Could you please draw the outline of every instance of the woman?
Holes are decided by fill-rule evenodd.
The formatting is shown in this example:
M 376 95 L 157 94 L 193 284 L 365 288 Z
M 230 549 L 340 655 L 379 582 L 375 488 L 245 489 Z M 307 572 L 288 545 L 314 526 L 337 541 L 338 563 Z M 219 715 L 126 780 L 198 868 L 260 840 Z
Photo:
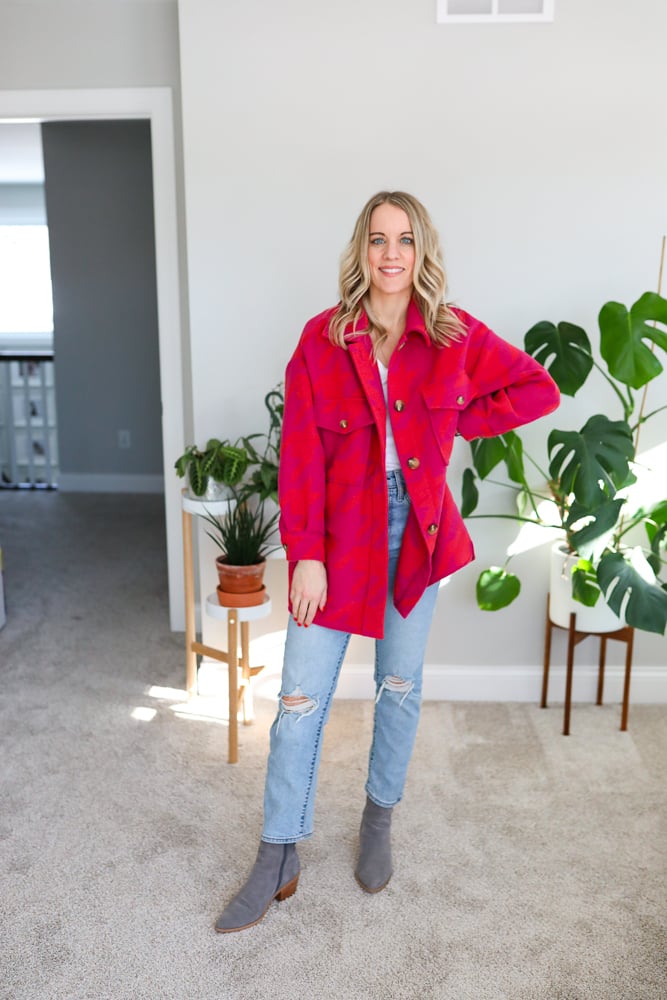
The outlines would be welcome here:
M 279 484 L 281 534 L 290 568 L 290 610 L 278 716 L 272 725 L 264 804 L 264 826 L 257 859 L 246 884 L 218 918 L 216 930 L 229 933 L 258 923 L 274 899 L 283 900 L 295 892 L 300 869 L 295 843 L 312 835 L 314 804 L 322 734 L 351 632 L 376 638 L 376 705 L 356 878 L 367 893 L 382 891 L 392 875 L 390 832 L 392 809 L 401 799 L 420 712 L 423 658 L 440 580 L 473 559 L 473 546 L 446 484 L 447 467 L 455 433 L 468 439 L 498 435 L 552 411 L 558 404 L 558 390 L 547 372 L 529 356 L 499 338 L 477 319 L 444 303 L 446 282 L 438 236 L 423 205 L 403 192 L 380 192 L 365 205 L 340 266 L 340 303 L 308 322 L 287 369 Z

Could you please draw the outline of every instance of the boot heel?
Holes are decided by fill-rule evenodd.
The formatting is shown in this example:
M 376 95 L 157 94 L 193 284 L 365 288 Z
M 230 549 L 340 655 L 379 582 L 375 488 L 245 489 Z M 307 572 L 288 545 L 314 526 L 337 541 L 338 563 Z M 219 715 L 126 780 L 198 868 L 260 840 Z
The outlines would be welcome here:
M 289 882 L 280 890 L 275 898 L 279 901 L 283 901 L 295 894 L 297 887 L 299 875 L 297 876 Z
M 296 890 L 300 868 L 295 843 L 275 844 L 261 840 L 255 863 L 245 884 L 230 902 L 215 922 L 216 932 L 225 933 L 240 931 L 256 925 L 263 919 L 274 900 L 283 900 L 294 894 Z M 276 891 L 276 885 L 280 886 Z

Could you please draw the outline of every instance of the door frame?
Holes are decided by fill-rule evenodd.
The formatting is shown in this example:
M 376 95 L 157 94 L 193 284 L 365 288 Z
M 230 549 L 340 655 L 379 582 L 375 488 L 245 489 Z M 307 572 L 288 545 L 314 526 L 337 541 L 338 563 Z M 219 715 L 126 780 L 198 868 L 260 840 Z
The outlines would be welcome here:
M 170 472 L 176 457 L 184 451 L 184 396 L 183 375 L 185 371 L 181 308 L 176 168 L 172 91 L 170 87 L 53 90 L 0 90 L 0 123 L 80 120 L 141 119 L 150 121 L 152 156 L 160 380 L 162 407 L 161 415 L 168 574 L 170 628 L 176 632 L 184 629 L 184 597 L 180 491 L 171 484 Z

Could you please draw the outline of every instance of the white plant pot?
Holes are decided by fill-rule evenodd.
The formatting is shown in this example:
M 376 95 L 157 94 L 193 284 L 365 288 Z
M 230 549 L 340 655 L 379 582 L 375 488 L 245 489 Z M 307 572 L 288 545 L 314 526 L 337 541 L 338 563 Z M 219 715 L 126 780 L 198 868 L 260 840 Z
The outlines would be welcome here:
M 564 628 L 569 628 L 570 613 L 576 613 L 576 630 L 597 633 L 612 632 L 624 627 L 626 623 L 612 611 L 601 596 L 594 607 L 588 607 L 573 599 L 571 573 L 579 557 L 570 554 L 562 542 L 556 542 L 551 551 L 550 586 L 550 618 L 553 623 Z
M 218 501 L 229 500 L 233 493 L 227 485 L 215 481 L 209 477 L 206 489 L 203 495 L 197 497 L 192 490 L 190 485 L 189 476 L 186 477 L 187 489 L 187 494 L 190 499 L 201 501 Z

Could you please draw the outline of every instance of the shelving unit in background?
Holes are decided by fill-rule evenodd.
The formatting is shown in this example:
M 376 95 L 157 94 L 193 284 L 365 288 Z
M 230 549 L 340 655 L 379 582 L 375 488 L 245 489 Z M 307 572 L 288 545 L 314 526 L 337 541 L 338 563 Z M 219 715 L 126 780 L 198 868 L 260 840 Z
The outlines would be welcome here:
M 4 488 L 56 488 L 58 480 L 58 455 L 53 351 L 28 351 L 0 350 L 0 485 Z

